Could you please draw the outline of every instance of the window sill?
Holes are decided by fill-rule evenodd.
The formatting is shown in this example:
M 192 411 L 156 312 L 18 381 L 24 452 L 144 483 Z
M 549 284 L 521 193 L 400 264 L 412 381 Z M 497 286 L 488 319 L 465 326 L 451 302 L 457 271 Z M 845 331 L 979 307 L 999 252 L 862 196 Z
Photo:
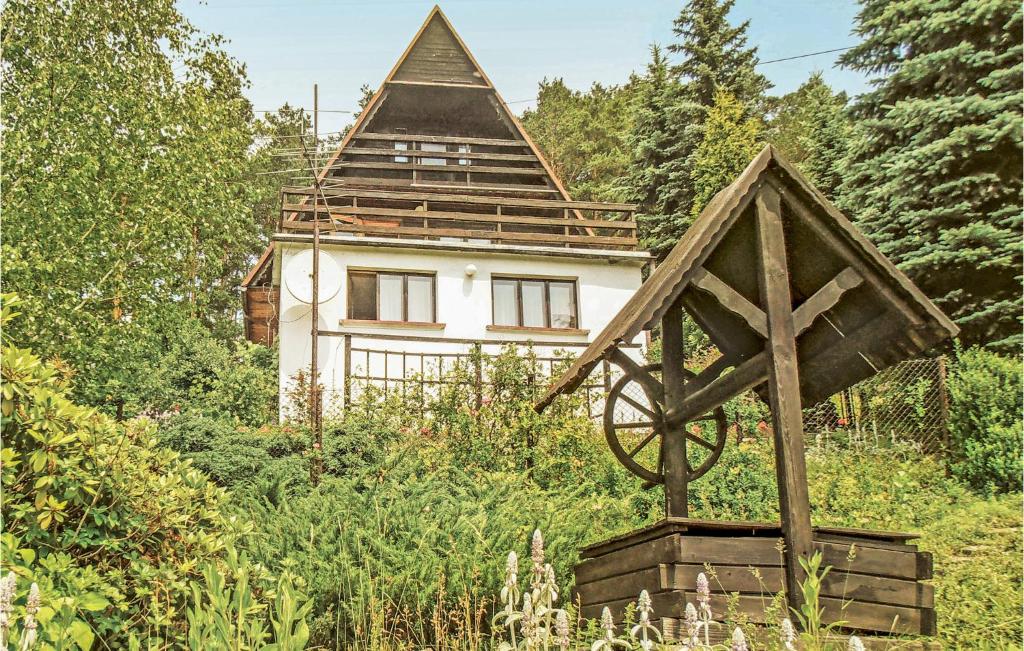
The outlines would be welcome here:
M 488 325 L 485 329 L 489 332 L 526 333 L 553 334 L 587 336 L 591 332 L 587 329 L 568 328 L 530 327 L 502 325 Z
M 377 320 L 350 319 L 340 319 L 340 325 L 348 327 L 385 328 L 406 329 L 435 330 L 444 330 L 447 325 L 443 323 L 427 322 L 397 321 Z

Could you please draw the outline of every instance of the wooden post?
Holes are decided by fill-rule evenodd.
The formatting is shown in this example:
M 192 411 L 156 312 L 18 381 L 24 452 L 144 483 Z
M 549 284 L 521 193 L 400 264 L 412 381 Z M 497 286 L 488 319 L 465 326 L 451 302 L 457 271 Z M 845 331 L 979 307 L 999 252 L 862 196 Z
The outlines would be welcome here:
M 688 517 L 688 477 L 686 453 L 685 422 L 679 419 L 680 408 L 685 398 L 685 377 L 684 373 L 685 355 L 681 300 L 677 300 L 667 311 L 661 320 L 662 340 L 662 375 L 664 388 L 665 426 L 662 444 L 664 475 L 665 517 Z
M 344 366 L 344 402 L 346 410 L 351 406 L 351 372 L 352 338 L 351 334 L 344 335 L 344 350 L 343 352 L 344 358 L 343 362 Z
M 478 342 L 473 344 L 473 357 L 475 389 L 475 407 L 477 411 L 481 410 L 483 403 L 483 361 L 482 344 Z
M 776 467 L 782 529 L 784 539 L 785 585 L 789 607 L 798 609 L 802 601 L 798 584 L 804 577 L 798 559 L 813 554 L 813 541 L 804 450 L 803 429 L 795 332 L 779 193 L 770 187 L 763 187 L 756 198 L 759 281 L 760 291 L 767 320 L 768 390 L 773 423 Z

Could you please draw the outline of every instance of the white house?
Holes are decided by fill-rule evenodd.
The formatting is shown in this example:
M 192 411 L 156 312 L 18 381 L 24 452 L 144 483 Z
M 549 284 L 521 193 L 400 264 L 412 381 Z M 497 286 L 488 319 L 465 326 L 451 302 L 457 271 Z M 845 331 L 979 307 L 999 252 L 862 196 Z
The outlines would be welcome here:
M 641 285 L 641 272 L 651 256 L 638 250 L 632 205 L 573 201 L 437 6 L 319 175 L 321 188 L 284 188 L 281 226 L 272 243 L 244 282 L 247 335 L 254 341 L 279 343 L 282 402 L 296 375 L 310 371 L 313 351 L 312 308 L 313 218 L 318 218 L 319 240 L 317 367 L 326 405 L 345 406 L 367 383 L 398 391 L 412 376 L 434 375 L 477 350 L 490 355 L 506 343 L 530 344 L 547 365 L 565 352 L 581 352 Z

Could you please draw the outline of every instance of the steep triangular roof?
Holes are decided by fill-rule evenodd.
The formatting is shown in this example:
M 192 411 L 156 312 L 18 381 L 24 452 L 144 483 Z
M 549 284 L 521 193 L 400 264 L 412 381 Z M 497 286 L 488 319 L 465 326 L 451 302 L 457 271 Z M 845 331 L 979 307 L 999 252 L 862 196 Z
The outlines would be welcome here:
M 833 302 L 824 302 L 827 317 L 805 327 L 798 346 L 801 365 L 813 359 L 815 372 L 801 376 L 801 393 L 808 406 L 901 360 L 920 353 L 959 332 L 956 326 L 789 162 L 771 145 L 764 148 L 732 184 L 716 195 L 664 261 L 591 344 L 538 402 L 538 409 L 547 406 L 558 394 L 575 391 L 597 364 L 623 342 L 629 342 L 642 331 L 652 329 L 680 296 L 686 309 L 733 366 L 763 350 L 764 343 L 756 331 L 756 314 L 760 300 L 755 271 L 754 199 L 767 187 L 781 195 L 790 279 L 795 309 L 833 283 Z M 736 299 L 732 310 L 708 293 L 714 288 L 720 296 L 731 293 Z
M 353 150 L 353 142 L 361 138 L 376 136 L 367 128 L 395 88 L 410 86 L 435 89 L 439 93 L 447 91 L 450 96 L 459 95 L 461 101 L 479 105 L 505 125 L 508 134 L 503 137 L 465 138 L 471 142 L 476 141 L 485 146 L 521 147 L 513 155 L 534 163 L 533 169 L 526 168 L 523 174 L 529 174 L 537 187 L 517 186 L 515 190 L 542 193 L 548 198 L 570 200 L 570 196 L 539 149 L 526 132 L 441 9 L 435 5 L 403 53 L 320 172 L 319 179 L 334 181 L 340 167 L 346 164 L 340 160 Z M 475 93 L 465 96 L 466 89 L 475 89 Z M 510 174 L 507 170 L 496 170 L 497 174 Z
M 435 6 L 387 77 L 385 81 L 470 84 L 490 87 L 491 83 L 439 7 Z

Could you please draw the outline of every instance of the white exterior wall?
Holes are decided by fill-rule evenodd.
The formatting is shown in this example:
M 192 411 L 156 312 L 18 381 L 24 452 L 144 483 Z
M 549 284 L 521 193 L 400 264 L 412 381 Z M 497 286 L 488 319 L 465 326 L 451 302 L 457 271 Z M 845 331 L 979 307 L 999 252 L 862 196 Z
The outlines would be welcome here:
M 580 353 L 616 315 L 641 284 L 641 269 L 647 260 L 641 256 L 624 257 L 620 252 L 609 252 L 604 258 L 582 258 L 548 253 L 524 253 L 489 250 L 483 246 L 458 250 L 395 248 L 393 241 L 388 247 L 321 243 L 321 256 L 328 256 L 336 263 L 341 277 L 332 279 L 321 274 L 321 286 L 339 287 L 337 294 L 319 304 L 320 329 L 353 334 L 353 347 L 416 353 L 465 353 L 470 345 L 463 341 L 448 342 L 420 341 L 417 337 L 484 341 L 484 353 L 495 353 L 504 341 L 532 341 L 538 356 L 553 355 L 555 349 Z M 435 273 L 437 321 L 444 324 L 444 329 L 342 324 L 347 315 L 347 272 L 349 268 Z M 486 329 L 492 322 L 491 280 L 493 276 L 534 276 L 577 280 L 579 329 L 588 331 L 585 335 L 571 332 L 496 332 Z M 296 299 L 288 289 L 287 279 L 282 276 L 279 311 L 280 383 L 282 407 L 290 383 L 298 371 L 310 369 L 311 306 Z M 320 336 L 318 357 L 325 409 L 340 402 L 344 385 L 343 336 Z M 353 356 L 352 368 L 365 375 L 397 377 L 419 372 L 420 360 L 410 360 L 403 370 L 400 356 L 373 355 L 367 370 L 365 355 Z M 294 254 L 310 248 L 309 244 L 277 242 L 281 252 L 275 268 L 286 271 Z M 466 275 L 466 267 L 471 264 L 477 268 L 472 277 Z M 376 334 L 409 339 L 373 339 Z M 579 346 L 566 347 L 569 341 Z

